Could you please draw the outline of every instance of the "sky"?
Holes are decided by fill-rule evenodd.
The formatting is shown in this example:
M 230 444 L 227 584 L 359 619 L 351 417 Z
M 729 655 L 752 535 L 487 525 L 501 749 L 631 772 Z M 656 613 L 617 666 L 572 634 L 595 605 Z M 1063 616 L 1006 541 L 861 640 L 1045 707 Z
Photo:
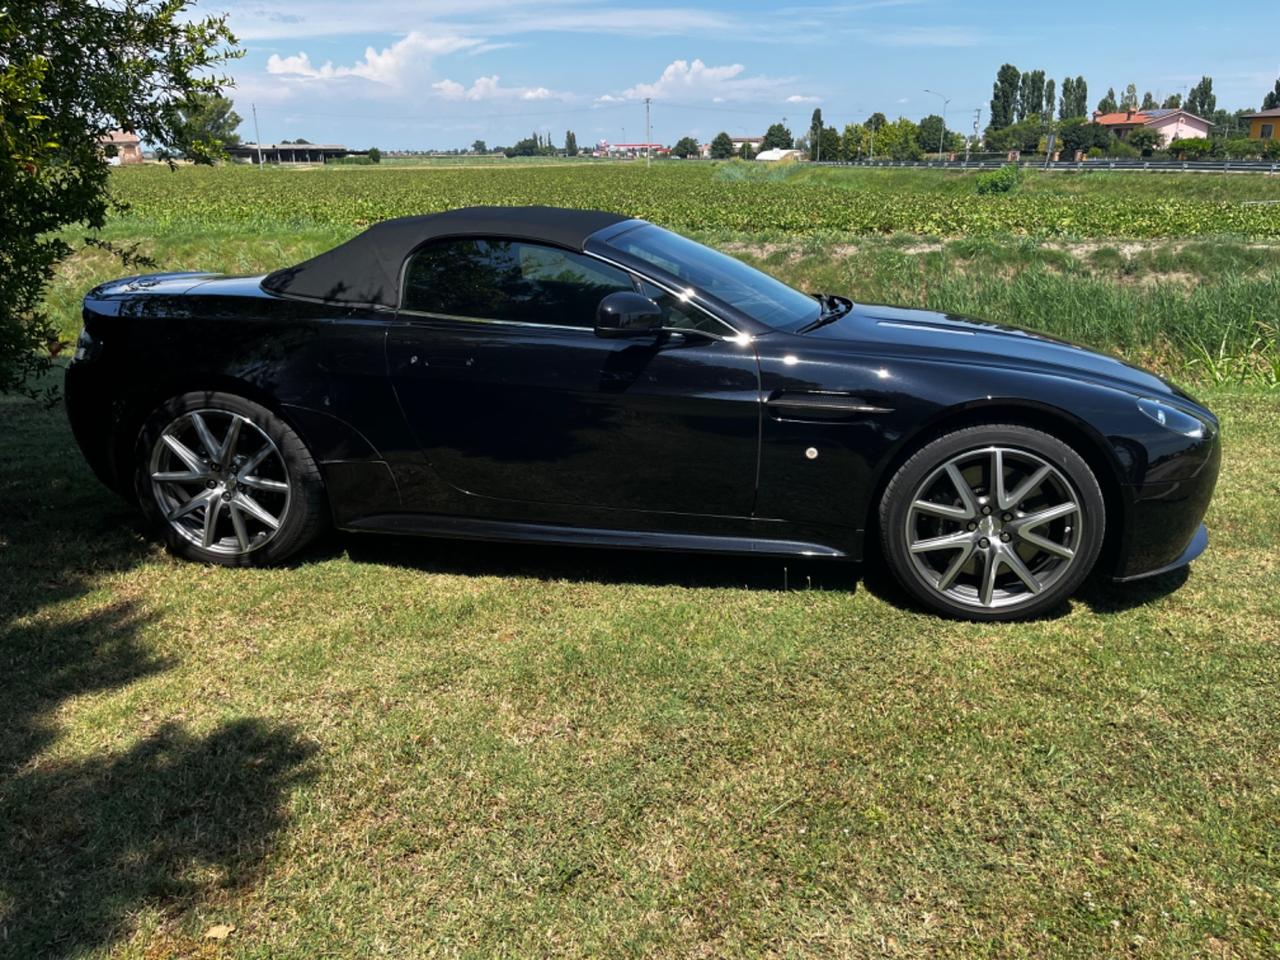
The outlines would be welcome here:
M 263 142 L 296 139 L 387 149 L 463 149 L 479 138 L 492 147 L 540 132 L 559 145 L 570 128 L 581 145 L 644 141 L 644 98 L 651 98 L 652 141 L 669 144 L 687 134 L 706 142 L 719 131 L 754 136 L 781 119 L 796 133 L 808 127 L 813 108 L 821 107 L 826 123 L 842 127 L 877 112 L 916 119 L 945 109 L 949 128 L 971 132 L 977 108 L 985 127 L 992 82 L 1001 63 L 1046 71 L 1049 77 L 1085 76 L 1092 107 L 1111 85 L 1119 92 L 1130 82 L 1163 98 L 1211 75 L 1220 108 L 1257 107 L 1280 73 L 1274 0 L 1166 2 L 873 0 L 846 3 L 691 0 L 680 4 L 567 0 L 197 0 L 197 14 L 226 13 L 246 55 L 229 67 L 242 139 L 256 140 L 250 106 L 254 103 Z

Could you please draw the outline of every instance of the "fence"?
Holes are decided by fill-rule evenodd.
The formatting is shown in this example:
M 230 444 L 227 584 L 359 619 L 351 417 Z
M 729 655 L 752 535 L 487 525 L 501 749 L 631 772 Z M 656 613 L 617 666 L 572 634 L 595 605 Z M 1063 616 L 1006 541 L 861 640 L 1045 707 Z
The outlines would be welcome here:
M 1025 168 L 1035 168 L 1056 171 L 1130 171 L 1160 173 L 1184 172 L 1227 173 L 1255 172 L 1275 175 L 1280 173 L 1280 161 L 1213 160 L 1189 161 L 1098 158 L 1078 161 L 1050 161 L 1024 157 L 1016 163 Z M 961 170 L 979 170 L 1000 168 L 1010 162 L 1003 156 L 950 161 L 926 160 L 918 161 L 896 160 L 820 161 L 819 165 L 837 167 L 931 168 Z

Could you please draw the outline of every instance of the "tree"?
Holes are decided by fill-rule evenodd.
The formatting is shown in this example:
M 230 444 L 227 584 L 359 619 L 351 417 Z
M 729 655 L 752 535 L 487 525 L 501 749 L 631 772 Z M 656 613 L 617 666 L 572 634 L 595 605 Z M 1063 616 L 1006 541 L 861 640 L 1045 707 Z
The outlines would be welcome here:
M 917 125 L 906 118 L 900 118 L 892 123 L 886 123 L 876 133 L 875 151 L 877 156 L 888 157 L 897 160 L 919 160 L 924 153 L 919 141 Z
M 689 136 L 685 136 L 678 140 L 671 150 L 671 154 L 676 157 L 686 158 L 699 155 L 699 145 L 695 138 Z
M 576 157 L 579 151 L 576 139 L 576 136 L 572 130 L 568 130 L 565 135 L 564 148 L 566 156 L 571 157 Z
M 1074 87 L 1074 92 L 1075 98 L 1070 116 L 1077 117 L 1086 117 L 1088 114 L 1088 85 L 1082 75 L 1078 75 L 1075 80 Z
M 994 86 L 990 104 L 991 128 L 1000 129 L 1015 122 L 1022 75 L 1016 66 L 1006 63 L 999 68 Z
M 865 122 L 865 126 L 874 132 L 879 132 L 888 122 L 884 114 L 880 112 L 874 112 Z
M 816 161 L 821 142 L 820 138 L 823 127 L 823 122 L 822 113 L 820 108 L 815 108 L 812 114 L 809 130 L 810 152 L 810 159 Z
M 484 154 L 488 152 L 488 148 L 486 142 L 481 139 L 476 139 L 471 146 L 471 151 L 476 154 Z
M 849 161 L 859 160 L 867 155 L 870 132 L 864 124 L 846 124 L 841 137 L 841 159 Z
M 541 145 L 539 136 L 536 133 L 531 136 L 520 140 L 510 147 L 504 148 L 503 153 L 509 158 L 519 156 L 537 156 L 541 151 Z
M 841 143 L 840 135 L 834 127 L 827 126 L 822 128 L 820 135 L 820 155 L 823 160 L 834 161 L 839 158 Z
M 1125 111 L 1137 111 L 1139 103 L 1136 85 L 1131 82 L 1126 88 L 1119 103 L 1120 110 Z
M 721 131 L 712 141 L 710 147 L 710 157 L 714 160 L 730 159 L 733 155 L 733 144 L 731 139 L 727 132 Z
M 750 142 L 743 142 L 740 147 L 738 155 L 741 160 L 751 160 L 755 158 L 755 150 Z
M 774 123 L 769 127 L 764 136 L 761 145 L 761 150 L 778 149 L 792 149 L 794 141 L 790 130 L 781 123 Z
M 1113 113 L 1118 112 L 1119 108 L 1115 93 L 1114 88 L 1108 88 L 1107 94 L 1099 101 L 1097 109 L 1102 113 Z
M 206 93 L 195 93 L 184 102 L 176 106 L 174 149 L 183 156 L 197 149 L 196 144 L 215 144 L 219 148 L 236 145 L 241 141 L 236 131 L 243 119 L 233 111 L 232 101 L 218 94 Z
M 1057 106 L 1055 82 L 1052 78 L 1046 80 L 1042 110 L 1039 111 L 1046 120 L 1052 120 Z
M 1197 116 L 1204 118 L 1210 118 L 1216 109 L 1216 96 L 1213 92 L 1212 83 L 1212 78 L 1208 76 L 1202 76 L 1202 80 L 1190 90 L 1186 98 L 1184 109 Z
M 380 163 L 382 156 L 380 149 L 376 147 L 370 147 L 367 151 L 367 156 L 370 162 L 374 164 Z
M 1032 115 L 1040 112 L 1044 101 L 1045 79 L 1045 72 L 1041 70 L 1035 70 L 1022 74 L 1017 109 L 1017 120 L 1021 121 Z
M 918 139 L 921 146 L 926 152 L 932 152 L 940 149 L 940 145 L 945 146 L 945 128 L 943 118 L 938 115 L 931 115 L 923 117 L 918 126 Z
M 1072 155 L 1077 151 L 1087 152 L 1094 147 L 1105 149 L 1114 138 L 1107 128 L 1092 122 L 1083 117 L 1068 118 L 1058 126 L 1058 135 L 1062 148 L 1067 155 Z
M 1162 104 L 1162 109 L 1180 109 L 1182 106 L 1182 98 L 1180 94 L 1174 93 L 1167 97 Z
M 1145 92 L 1141 103 L 1139 107 L 1140 111 L 1145 111 L 1157 109 L 1157 103 L 1153 95 L 1150 91 Z
M 1147 155 L 1163 145 L 1163 136 L 1157 131 L 1148 127 L 1139 127 L 1131 132 L 1127 138 L 1129 145 Z
M 1062 87 L 1061 98 L 1058 113 L 1059 120 L 1066 120 L 1071 118 L 1075 102 L 1075 80 L 1068 76 L 1062 82 Z
M 1280 108 L 1280 77 L 1275 82 L 1274 90 L 1266 94 L 1262 103 L 1262 111 Z
M 103 226 L 109 210 L 109 167 L 103 163 L 102 138 L 113 129 L 125 129 L 160 148 L 177 149 L 181 133 L 178 108 L 205 94 L 218 94 L 229 81 L 215 71 L 237 53 L 225 17 L 192 18 L 189 0 L 65 0 L 0 5 L 0 225 L 0 391 L 34 392 L 29 379 L 49 369 L 48 346 L 57 336 L 40 306 L 56 263 L 71 252 L 61 232 L 82 223 L 95 232 Z M 221 154 L 218 143 L 192 141 L 183 145 L 191 160 L 207 163 Z

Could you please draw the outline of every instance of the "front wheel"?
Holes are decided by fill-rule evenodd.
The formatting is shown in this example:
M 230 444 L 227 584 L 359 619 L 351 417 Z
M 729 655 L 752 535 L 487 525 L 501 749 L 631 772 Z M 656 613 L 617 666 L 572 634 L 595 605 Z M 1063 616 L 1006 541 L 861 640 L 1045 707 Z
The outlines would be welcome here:
M 285 560 L 300 551 L 323 531 L 327 518 L 323 481 L 317 464 L 292 428 L 268 409 L 243 397 L 223 392 L 192 392 L 173 398 L 152 414 L 142 428 L 137 445 L 135 488 L 144 513 L 172 551 L 190 560 L 232 566 L 265 565 Z
M 959 429 L 926 445 L 903 464 L 887 486 L 879 513 L 884 554 L 901 585 L 927 606 L 945 614 L 973 620 L 1009 620 L 1033 617 L 1062 604 L 1089 574 L 1100 552 L 1105 530 L 1105 507 L 1099 484 L 1086 463 L 1071 447 L 1049 434 L 1018 425 L 991 425 Z

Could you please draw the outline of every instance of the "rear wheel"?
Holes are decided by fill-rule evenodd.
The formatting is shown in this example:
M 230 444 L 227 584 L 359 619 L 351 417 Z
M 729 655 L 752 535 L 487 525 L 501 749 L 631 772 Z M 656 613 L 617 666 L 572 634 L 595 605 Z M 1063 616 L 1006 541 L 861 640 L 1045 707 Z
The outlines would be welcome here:
M 322 478 L 315 462 L 297 434 L 270 410 L 241 396 L 219 392 L 193 392 L 171 399 L 149 418 L 141 431 L 137 448 L 135 486 L 144 513 L 172 551 L 188 559 L 231 566 L 262 565 L 283 561 L 305 547 L 323 530 L 327 519 Z
M 1096 562 L 1105 530 L 1105 508 L 1100 488 L 1090 468 L 1072 448 L 1049 434 L 1018 425 L 992 425 L 960 429 L 926 445 L 899 468 L 886 490 L 880 512 L 882 542 L 886 558 L 901 584 L 928 607 L 950 615 L 977 620 L 1009 620 L 1034 616 L 1060 605 L 1081 584 Z

